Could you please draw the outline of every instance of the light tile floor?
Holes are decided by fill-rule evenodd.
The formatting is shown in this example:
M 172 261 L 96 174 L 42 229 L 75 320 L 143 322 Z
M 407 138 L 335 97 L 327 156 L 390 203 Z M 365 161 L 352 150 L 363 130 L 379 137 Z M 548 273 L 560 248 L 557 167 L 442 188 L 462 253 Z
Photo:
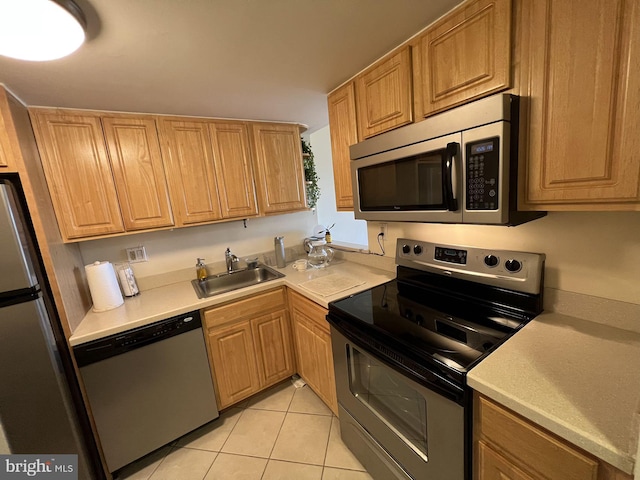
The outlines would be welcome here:
M 338 420 L 308 386 L 296 388 L 289 380 L 257 395 L 235 407 L 225 410 L 218 419 L 137 461 L 118 472 L 117 480 L 289 480 L 372 480 L 362 466 L 341 441 Z

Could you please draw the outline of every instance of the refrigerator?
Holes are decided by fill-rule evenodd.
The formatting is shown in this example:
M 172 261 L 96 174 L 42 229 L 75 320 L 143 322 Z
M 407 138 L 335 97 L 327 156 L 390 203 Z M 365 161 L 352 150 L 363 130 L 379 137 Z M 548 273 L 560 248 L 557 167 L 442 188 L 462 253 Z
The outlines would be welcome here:
M 78 479 L 104 478 L 96 446 L 71 360 L 69 349 L 52 298 L 18 175 L 0 175 L 0 454 L 43 455 L 78 454 Z

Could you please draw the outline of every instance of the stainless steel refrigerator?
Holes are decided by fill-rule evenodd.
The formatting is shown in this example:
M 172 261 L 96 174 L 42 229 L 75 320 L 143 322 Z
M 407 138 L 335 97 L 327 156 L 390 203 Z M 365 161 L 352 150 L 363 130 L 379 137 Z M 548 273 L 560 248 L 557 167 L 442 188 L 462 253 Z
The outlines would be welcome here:
M 0 454 L 78 454 L 78 479 L 103 478 L 96 446 L 90 431 L 89 421 L 84 407 L 65 338 L 52 298 L 21 187 L 17 175 L 0 175 Z

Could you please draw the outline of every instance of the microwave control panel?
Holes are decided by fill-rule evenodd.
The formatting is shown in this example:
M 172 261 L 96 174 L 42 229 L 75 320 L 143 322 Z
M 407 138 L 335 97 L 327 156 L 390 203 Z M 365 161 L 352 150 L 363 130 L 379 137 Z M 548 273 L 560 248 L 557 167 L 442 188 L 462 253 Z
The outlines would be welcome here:
M 498 136 L 466 144 L 466 170 L 465 175 L 466 197 L 466 210 L 497 210 L 499 205 L 499 162 L 500 140 Z

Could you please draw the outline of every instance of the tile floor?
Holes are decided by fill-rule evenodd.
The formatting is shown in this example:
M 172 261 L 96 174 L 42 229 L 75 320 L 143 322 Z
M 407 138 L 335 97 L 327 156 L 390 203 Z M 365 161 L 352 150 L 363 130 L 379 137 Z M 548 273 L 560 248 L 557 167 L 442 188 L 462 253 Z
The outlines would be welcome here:
M 137 461 L 118 472 L 117 480 L 225 480 L 372 480 L 365 470 L 341 441 L 338 420 L 308 386 L 296 389 L 290 381 L 286 381 L 261 393 L 235 407 L 225 410 L 218 419 Z

